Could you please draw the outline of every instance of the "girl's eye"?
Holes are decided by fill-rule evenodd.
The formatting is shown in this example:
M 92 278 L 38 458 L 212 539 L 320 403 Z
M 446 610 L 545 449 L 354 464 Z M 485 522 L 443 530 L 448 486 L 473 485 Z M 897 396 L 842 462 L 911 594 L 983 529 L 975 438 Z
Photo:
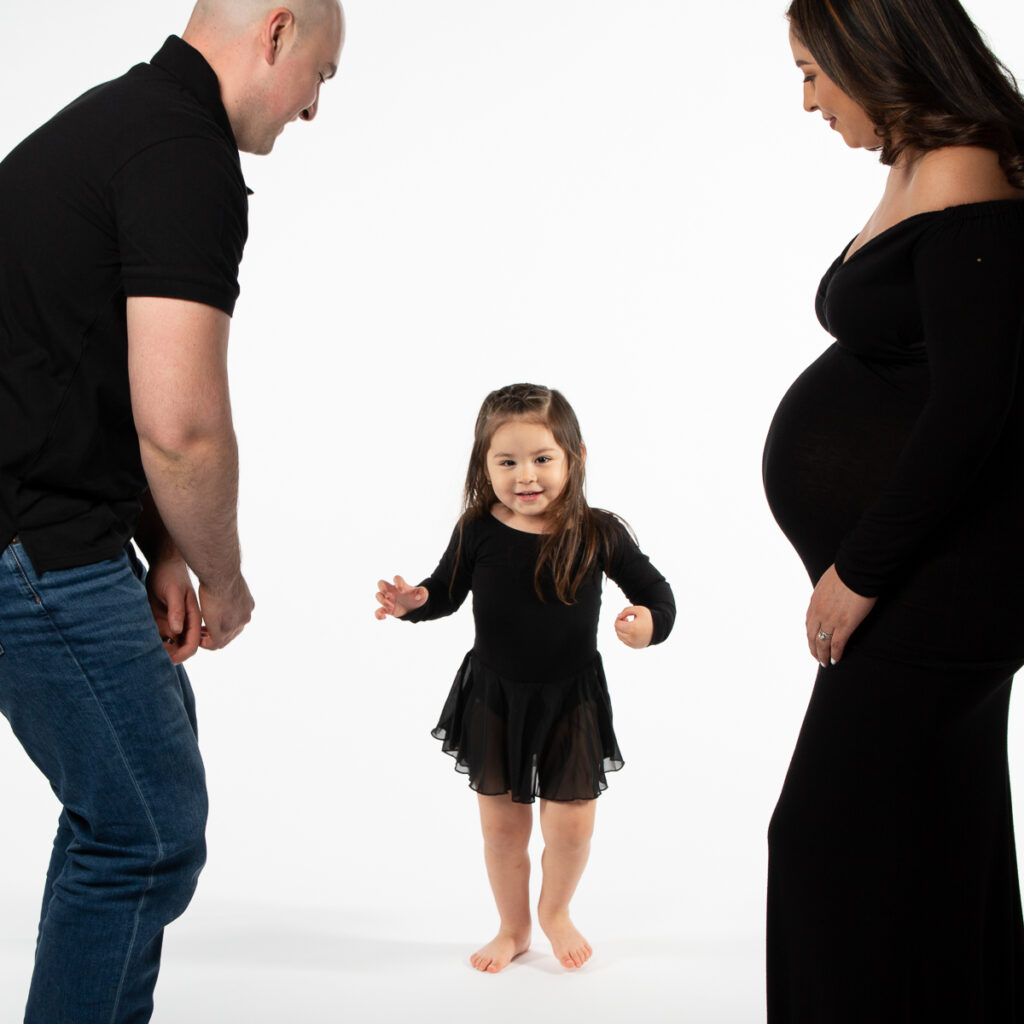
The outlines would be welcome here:
M 500 461 L 499 465 L 503 467 L 509 467 L 515 465 L 514 460 L 508 459 Z
M 547 456 L 541 456 L 536 459 L 537 463 L 541 464 L 545 464 L 551 461 L 551 457 Z
M 816 77 L 813 75 L 807 75 L 803 80 L 804 84 L 812 83 Z

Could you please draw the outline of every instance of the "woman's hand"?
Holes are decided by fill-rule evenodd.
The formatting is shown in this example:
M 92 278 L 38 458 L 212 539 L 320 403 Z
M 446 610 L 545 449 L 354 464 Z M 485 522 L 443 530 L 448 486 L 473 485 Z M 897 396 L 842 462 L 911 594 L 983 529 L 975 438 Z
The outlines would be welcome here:
M 877 598 L 861 596 L 847 587 L 839 577 L 833 564 L 822 576 L 814 589 L 808 609 L 805 623 L 809 648 L 812 654 L 823 667 L 840 661 L 849 639 L 875 605 Z
M 653 620 L 650 610 L 643 606 L 629 606 L 624 609 L 615 620 L 614 626 L 617 637 L 630 648 L 640 649 L 649 645 L 653 636 Z
M 200 643 L 202 618 L 199 603 L 184 561 L 180 556 L 158 559 L 150 567 L 146 575 L 145 583 L 151 610 L 168 654 L 173 664 L 180 664 L 196 653 Z
M 383 580 L 378 581 L 379 590 L 375 596 L 381 607 L 375 611 L 375 617 L 379 620 L 384 620 L 387 616 L 402 617 L 409 611 L 419 608 L 427 601 L 429 594 L 425 587 L 410 587 L 401 576 L 395 576 L 393 585 Z

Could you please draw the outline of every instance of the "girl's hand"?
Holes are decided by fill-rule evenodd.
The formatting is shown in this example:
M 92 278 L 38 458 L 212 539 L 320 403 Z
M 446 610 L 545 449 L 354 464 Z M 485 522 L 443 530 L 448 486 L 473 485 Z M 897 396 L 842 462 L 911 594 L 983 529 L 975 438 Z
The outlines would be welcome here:
M 615 631 L 619 639 L 630 648 L 640 649 L 649 645 L 653 636 L 653 620 L 650 610 L 643 606 L 630 606 L 625 608 L 615 620 Z
M 847 587 L 839 577 L 833 564 L 822 576 L 814 589 L 807 613 L 805 624 L 809 649 L 822 666 L 834 665 L 840 661 L 849 639 L 875 605 L 877 598 L 861 596 Z
M 375 596 L 381 607 L 375 611 L 375 617 L 379 620 L 384 620 L 387 616 L 400 617 L 404 616 L 407 612 L 420 607 L 427 601 L 429 594 L 425 587 L 410 587 L 401 576 L 395 576 L 393 585 L 383 580 L 378 581 L 379 590 Z

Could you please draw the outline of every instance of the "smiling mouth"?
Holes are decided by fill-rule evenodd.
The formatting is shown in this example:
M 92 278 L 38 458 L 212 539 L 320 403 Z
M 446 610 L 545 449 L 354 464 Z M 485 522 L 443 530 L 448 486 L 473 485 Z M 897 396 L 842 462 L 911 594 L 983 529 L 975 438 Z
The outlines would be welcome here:
M 540 496 L 541 492 L 536 491 L 532 492 L 517 492 L 516 497 L 520 500 L 527 501 L 531 501 Z

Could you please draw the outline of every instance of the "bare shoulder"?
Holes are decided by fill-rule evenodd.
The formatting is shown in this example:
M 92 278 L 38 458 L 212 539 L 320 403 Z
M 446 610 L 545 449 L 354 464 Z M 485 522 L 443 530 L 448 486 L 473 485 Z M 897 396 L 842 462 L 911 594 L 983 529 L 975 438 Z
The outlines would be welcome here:
M 1022 197 L 1022 192 L 1008 182 L 1000 166 L 995 151 L 978 147 L 950 146 L 927 152 L 917 159 L 912 174 L 908 197 L 917 213 L 971 203 Z

